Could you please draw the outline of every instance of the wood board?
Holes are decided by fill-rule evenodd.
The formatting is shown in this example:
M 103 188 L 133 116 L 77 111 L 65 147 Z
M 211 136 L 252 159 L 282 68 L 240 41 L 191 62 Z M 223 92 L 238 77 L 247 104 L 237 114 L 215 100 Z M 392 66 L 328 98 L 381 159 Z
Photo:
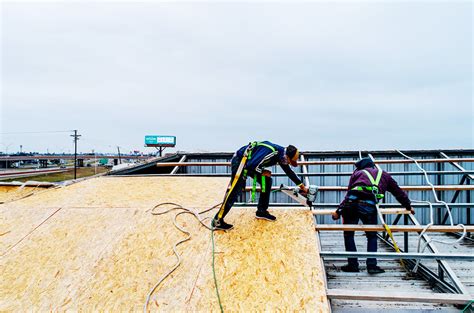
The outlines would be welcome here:
M 12 231 L 0 238 L 2 251 L 9 250 L 0 260 L 2 270 L 0 310 L 75 310 L 141 311 L 148 292 L 158 279 L 174 265 L 175 259 L 171 249 L 173 244 L 185 236 L 172 225 L 173 213 L 160 216 L 152 216 L 148 210 L 159 202 L 176 202 L 198 210 L 212 206 L 220 201 L 228 182 L 226 178 L 155 177 L 151 178 L 102 178 L 88 180 L 65 188 L 53 190 L 0 206 L 0 228 L 8 226 Z M 235 229 L 227 233 L 216 233 L 216 266 L 225 310 L 263 310 L 267 309 L 329 311 L 323 283 L 318 252 L 314 243 L 314 230 L 310 212 L 301 210 L 274 210 L 279 219 L 276 223 L 256 220 L 252 209 L 233 208 L 226 220 L 237 223 Z M 151 311 L 218 311 L 210 263 L 211 257 L 210 232 L 199 225 L 191 215 L 179 217 L 179 224 L 190 230 L 193 239 L 178 248 L 183 258 L 182 266 L 158 288 L 150 304 Z M 216 211 L 206 214 L 211 217 Z
M 37 190 L 37 188 L 33 187 L 27 187 L 21 188 L 17 186 L 0 186 L 0 203 L 8 202 L 14 200 L 24 197 L 28 195 Z

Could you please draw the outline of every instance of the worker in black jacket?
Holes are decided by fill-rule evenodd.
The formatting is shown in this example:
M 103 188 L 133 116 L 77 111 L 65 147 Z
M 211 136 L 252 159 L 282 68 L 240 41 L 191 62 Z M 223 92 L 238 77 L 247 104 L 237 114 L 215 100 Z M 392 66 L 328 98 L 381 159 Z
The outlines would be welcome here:
M 398 185 L 389 173 L 375 167 L 374 162 L 368 157 L 360 160 L 355 164 L 356 168 L 351 177 L 345 198 L 331 217 L 336 221 L 342 215 L 344 224 L 358 224 L 359 219 L 365 224 L 377 224 L 377 212 L 376 203 L 383 198 L 386 191 L 392 193 L 399 202 L 408 210 L 413 214 L 414 210 L 412 209 L 410 200 L 407 195 Z M 354 239 L 354 231 L 344 231 L 344 241 L 346 251 L 356 252 L 357 251 Z M 377 232 L 366 232 L 368 248 L 367 252 L 377 252 Z M 348 258 L 348 264 L 341 267 L 341 270 L 347 272 L 359 272 L 359 264 L 357 258 Z M 377 266 L 377 260 L 374 258 L 367 258 L 367 271 L 372 274 L 382 273 L 385 271 Z
M 272 183 L 271 172 L 265 168 L 279 164 L 288 177 L 302 190 L 303 194 L 308 192 L 308 190 L 297 176 L 291 169 L 289 165 L 296 167 L 299 156 L 299 153 L 295 146 L 290 145 L 285 148 L 276 144 L 266 141 L 254 142 L 240 148 L 234 155 L 231 161 L 231 169 L 232 173 L 229 188 L 220 209 L 212 221 L 212 227 L 216 230 L 229 230 L 234 226 L 224 222 L 224 218 L 234 204 L 244 187 L 247 176 L 253 178 L 253 187 L 252 194 L 254 195 L 257 181 L 261 186 L 261 191 L 256 213 L 256 218 L 275 221 L 276 217 L 267 212 L 269 204 Z

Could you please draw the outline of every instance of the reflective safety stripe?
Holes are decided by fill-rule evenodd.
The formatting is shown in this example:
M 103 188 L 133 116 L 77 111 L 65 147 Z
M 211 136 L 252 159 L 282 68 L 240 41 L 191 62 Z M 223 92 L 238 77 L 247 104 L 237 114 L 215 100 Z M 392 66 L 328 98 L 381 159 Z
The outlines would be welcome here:
M 352 190 L 363 191 L 369 191 L 373 193 L 377 201 L 380 199 L 384 198 L 384 194 L 379 194 L 379 190 L 378 186 L 380 182 L 383 172 L 382 170 L 379 170 L 375 179 L 372 176 L 367 170 L 361 170 L 365 173 L 372 185 L 373 186 L 357 186 L 353 188 L 352 189 Z
M 261 178 L 262 178 L 261 185 L 261 192 L 264 193 L 266 189 L 266 184 L 265 186 L 266 179 L 265 179 L 266 177 L 262 175 Z
M 264 146 L 272 150 L 272 154 L 273 153 L 277 150 L 275 148 L 270 145 L 260 142 L 252 142 L 250 146 L 250 150 L 248 156 L 248 160 L 250 160 L 252 155 L 253 148 L 257 147 L 258 146 Z
M 369 179 L 372 185 L 373 185 L 378 187 L 379 184 L 381 179 L 382 173 L 384 171 L 380 170 L 378 172 L 375 181 L 374 179 L 370 173 L 366 170 L 363 170 L 363 171 Z
M 264 143 L 259 142 L 256 146 L 264 146 L 270 149 L 271 150 L 273 151 L 271 152 L 275 152 L 276 150 L 274 147 Z

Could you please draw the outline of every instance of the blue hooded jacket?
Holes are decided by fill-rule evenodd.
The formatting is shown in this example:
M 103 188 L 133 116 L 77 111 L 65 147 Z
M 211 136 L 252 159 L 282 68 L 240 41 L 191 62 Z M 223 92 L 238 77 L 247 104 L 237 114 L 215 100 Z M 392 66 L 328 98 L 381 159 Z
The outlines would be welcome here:
M 262 172 L 266 167 L 270 167 L 279 164 L 287 176 L 297 185 L 302 184 L 301 180 L 297 176 L 290 167 L 286 160 L 285 155 L 285 148 L 279 145 L 272 143 L 268 141 L 262 141 L 261 143 L 268 145 L 274 148 L 274 151 L 268 147 L 262 145 L 258 145 L 253 148 L 250 159 L 248 159 L 246 164 L 245 169 L 247 169 L 249 177 L 253 177 L 254 173 L 262 174 Z M 244 153 L 248 146 L 247 144 L 239 149 L 236 153 L 236 155 L 239 159 L 243 157 Z

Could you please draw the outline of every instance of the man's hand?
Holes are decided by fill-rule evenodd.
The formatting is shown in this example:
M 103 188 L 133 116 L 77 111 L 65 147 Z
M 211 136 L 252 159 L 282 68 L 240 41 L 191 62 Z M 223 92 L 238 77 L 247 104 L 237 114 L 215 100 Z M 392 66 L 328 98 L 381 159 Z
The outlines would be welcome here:
M 267 170 L 263 170 L 262 172 L 262 176 L 269 177 L 271 177 L 271 171 Z
M 299 187 L 301 191 L 301 195 L 302 193 L 305 197 L 307 195 L 309 191 L 308 187 L 307 187 L 303 184 L 302 183 Z
M 415 212 L 413 208 L 411 207 L 407 208 L 407 210 L 408 210 L 412 213 L 410 214 L 415 214 Z
M 340 216 L 337 212 L 338 211 L 336 211 L 332 213 L 332 218 L 333 220 L 337 220 L 341 217 Z

